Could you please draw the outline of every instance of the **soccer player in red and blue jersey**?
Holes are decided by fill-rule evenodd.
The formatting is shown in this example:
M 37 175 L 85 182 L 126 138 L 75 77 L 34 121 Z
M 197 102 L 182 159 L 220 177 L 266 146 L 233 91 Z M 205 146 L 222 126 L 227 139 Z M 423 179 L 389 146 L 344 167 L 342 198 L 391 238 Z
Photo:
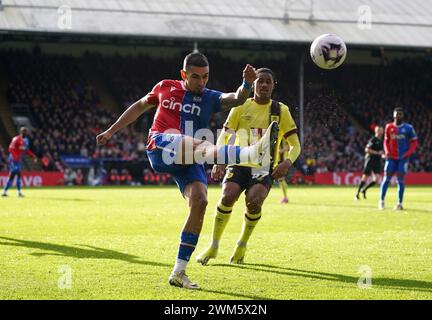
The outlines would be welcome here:
M 402 205 L 405 186 L 404 183 L 404 177 L 407 170 L 409 157 L 414 151 L 417 146 L 418 142 L 417 136 L 412 125 L 403 122 L 403 108 L 395 108 L 393 114 L 394 122 L 386 124 L 384 139 L 384 149 L 386 160 L 384 171 L 385 176 L 381 185 L 380 196 L 379 209 L 384 209 L 384 201 L 386 194 L 392 175 L 397 173 L 398 193 L 398 202 L 394 208 L 396 210 L 404 210 Z
M 225 163 L 241 163 L 244 158 L 255 159 L 247 162 L 259 166 L 260 159 L 265 154 L 269 155 L 273 154 L 276 146 L 278 131 L 277 122 L 273 122 L 259 143 L 255 145 L 241 148 L 237 146 L 216 146 L 207 140 L 196 138 L 199 134 L 204 134 L 212 114 L 243 104 L 250 95 L 252 84 L 256 78 L 256 71 L 251 65 L 247 65 L 243 71 L 243 83 L 235 93 L 224 93 L 206 88 L 209 77 L 209 64 L 207 59 L 202 53 L 194 52 L 185 57 L 181 73 L 182 81 L 174 80 L 162 80 L 144 97 L 130 106 L 109 129 L 98 135 L 96 139 L 98 144 L 105 144 L 113 134 L 135 121 L 141 114 L 153 107 L 157 107 L 147 144 L 147 154 L 153 169 L 158 172 L 166 172 L 171 174 L 175 180 L 183 196 L 188 200 L 189 214 L 181 234 L 179 250 L 174 268 L 169 278 L 170 285 L 191 289 L 197 289 L 198 285 L 190 281 L 185 272 L 186 267 L 197 244 L 202 225 L 207 204 L 207 179 L 203 163 L 211 163 L 216 159 Z M 196 157 L 202 158 L 202 162 L 196 160 Z M 253 156 L 262 153 L 257 157 Z
M 17 184 L 16 182 L 19 197 L 23 197 L 21 190 L 21 163 L 23 152 L 33 158 L 36 163 L 37 159 L 34 153 L 29 150 L 28 133 L 28 129 L 25 127 L 20 127 L 20 134 L 14 137 L 11 142 L 9 146 L 9 176 L 6 184 L 3 190 L 2 196 L 6 198 L 8 189 L 12 186 L 15 177 L 17 177 Z

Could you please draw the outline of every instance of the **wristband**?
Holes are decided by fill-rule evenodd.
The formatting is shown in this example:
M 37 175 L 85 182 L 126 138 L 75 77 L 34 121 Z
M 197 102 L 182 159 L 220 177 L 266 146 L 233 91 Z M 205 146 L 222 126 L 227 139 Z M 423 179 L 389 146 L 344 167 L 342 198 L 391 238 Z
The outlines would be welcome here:
M 242 85 L 246 90 L 250 90 L 252 88 L 252 84 L 251 84 L 244 79 Z

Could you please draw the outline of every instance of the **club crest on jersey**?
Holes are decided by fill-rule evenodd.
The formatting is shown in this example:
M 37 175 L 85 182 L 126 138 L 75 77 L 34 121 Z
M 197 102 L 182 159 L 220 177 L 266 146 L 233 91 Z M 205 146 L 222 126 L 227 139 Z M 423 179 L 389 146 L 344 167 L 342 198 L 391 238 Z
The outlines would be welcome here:
M 200 117 L 200 113 L 201 109 L 200 106 L 195 104 L 194 102 L 191 106 L 191 104 L 183 104 L 180 102 L 175 102 L 175 98 L 173 97 L 169 99 L 171 100 L 162 100 L 161 102 L 161 106 L 166 109 L 174 110 L 178 110 L 180 112 L 195 114 Z
M 202 97 L 198 96 L 194 96 L 193 98 L 193 102 L 198 102 L 198 103 L 202 101 Z
M 252 116 L 248 114 L 244 114 L 240 116 L 242 117 L 241 118 L 245 120 L 246 121 L 250 121 L 252 118 Z
M 228 179 L 232 178 L 234 174 L 233 169 L 232 167 L 228 167 L 227 170 L 226 175 L 226 179 Z
M 390 138 L 393 140 L 399 140 L 407 138 L 405 136 L 405 134 L 399 134 L 391 133 Z

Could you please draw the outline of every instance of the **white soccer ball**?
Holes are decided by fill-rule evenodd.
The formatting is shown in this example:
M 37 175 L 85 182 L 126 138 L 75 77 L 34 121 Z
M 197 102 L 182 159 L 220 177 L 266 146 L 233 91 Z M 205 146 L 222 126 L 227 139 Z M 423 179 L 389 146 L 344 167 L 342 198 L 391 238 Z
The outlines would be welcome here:
M 311 45 L 310 50 L 310 54 L 313 61 L 317 66 L 323 69 L 334 69 L 340 66 L 344 61 L 346 57 L 347 50 L 346 46 L 344 42 L 339 36 L 332 34 L 323 34 L 315 39 Z

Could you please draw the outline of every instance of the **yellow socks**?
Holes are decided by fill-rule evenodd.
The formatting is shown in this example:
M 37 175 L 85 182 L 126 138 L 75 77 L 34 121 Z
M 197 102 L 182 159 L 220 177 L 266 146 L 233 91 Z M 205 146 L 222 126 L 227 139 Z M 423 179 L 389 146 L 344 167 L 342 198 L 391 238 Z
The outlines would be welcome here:
M 230 207 L 226 206 L 221 203 L 220 202 L 217 206 L 213 225 L 212 238 L 212 242 L 211 247 L 216 248 L 219 246 L 219 242 L 223 233 L 224 230 L 230 218 L 232 210 L 232 207 Z
M 261 211 L 259 212 L 254 214 L 247 212 L 245 213 L 244 218 L 241 234 L 237 244 L 240 246 L 246 246 L 247 243 L 256 225 L 261 217 Z

